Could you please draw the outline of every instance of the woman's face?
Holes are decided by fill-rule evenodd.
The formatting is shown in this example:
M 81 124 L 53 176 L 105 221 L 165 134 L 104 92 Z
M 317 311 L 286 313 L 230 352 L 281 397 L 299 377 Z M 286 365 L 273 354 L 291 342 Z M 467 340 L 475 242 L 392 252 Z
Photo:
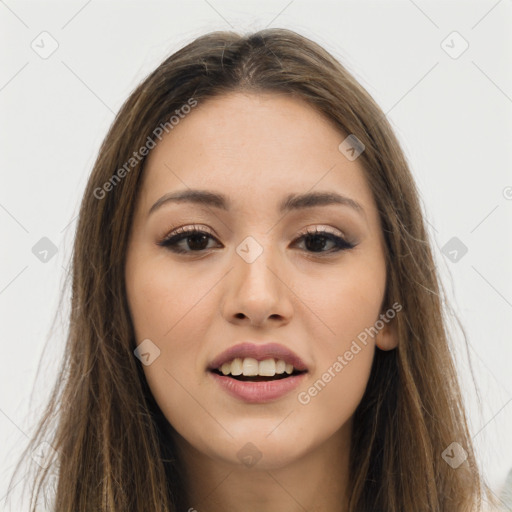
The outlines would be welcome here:
M 144 372 L 157 403 L 178 434 L 180 442 L 196 452 L 226 463 L 255 464 L 267 469 L 284 466 L 317 449 L 336 436 L 348 436 L 350 420 L 365 391 L 376 344 L 384 350 L 397 346 L 391 327 L 381 316 L 386 280 L 384 245 L 376 207 L 358 159 L 349 158 L 338 148 L 345 138 L 328 120 L 304 102 L 280 95 L 232 93 L 200 103 L 171 130 L 148 155 L 131 231 L 125 273 L 129 305 Z M 201 201 L 189 199 L 162 201 L 164 195 L 197 191 L 207 194 Z M 342 195 L 340 201 L 315 200 L 310 194 Z M 373 339 L 368 330 L 377 324 L 379 333 Z M 186 233 L 195 227 L 201 234 Z M 165 239 L 171 240 L 167 246 L 159 244 Z

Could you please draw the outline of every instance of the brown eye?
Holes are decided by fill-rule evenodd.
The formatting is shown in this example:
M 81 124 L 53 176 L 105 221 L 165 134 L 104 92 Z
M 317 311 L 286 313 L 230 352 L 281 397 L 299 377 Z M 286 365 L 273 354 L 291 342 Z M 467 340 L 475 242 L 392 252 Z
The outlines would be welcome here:
M 211 240 L 216 240 L 212 235 L 207 232 L 194 228 L 190 229 L 182 229 L 168 236 L 162 241 L 158 242 L 158 245 L 165 247 L 174 252 L 179 253 L 185 253 L 202 252 L 208 249 L 208 242 Z
M 299 241 L 305 241 L 305 245 L 307 252 L 320 253 L 327 253 L 332 254 L 332 253 L 353 248 L 356 245 L 347 241 L 343 238 L 327 231 L 321 230 L 315 230 L 313 231 L 309 231 L 297 239 Z M 332 243 L 331 250 L 324 250 L 327 245 Z

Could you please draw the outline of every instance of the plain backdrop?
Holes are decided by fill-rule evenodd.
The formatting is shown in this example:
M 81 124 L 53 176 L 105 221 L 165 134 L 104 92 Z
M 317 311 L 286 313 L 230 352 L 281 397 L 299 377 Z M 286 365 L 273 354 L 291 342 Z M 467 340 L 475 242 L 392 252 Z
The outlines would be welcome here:
M 0 500 L 5 495 L 6 483 L 54 381 L 63 345 L 69 297 L 66 292 L 54 333 L 49 332 L 69 264 L 79 203 L 99 147 L 119 107 L 140 80 L 169 55 L 198 36 L 213 30 L 253 31 L 267 27 L 288 27 L 320 43 L 346 66 L 382 107 L 399 137 L 420 190 L 439 267 L 451 303 L 465 329 L 482 407 L 471 384 L 470 367 L 461 336 L 454 331 L 457 362 L 468 408 L 472 434 L 485 475 L 498 494 L 512 465 L 512 265 L 512 4 L 511 0 L 467 1 L 247 1 L 210 0 L 153 2 L 105 1 L 25 2 L 6 0 L 0 2 L 0 73 L 1 149 L 0 225 L 2 230 L 0 282 L 1 333 L 0 384 Z M 54 247 L 55 254 L 42 262 L 39 248 Z M 45 357 L 36 380 L 39 361 Z

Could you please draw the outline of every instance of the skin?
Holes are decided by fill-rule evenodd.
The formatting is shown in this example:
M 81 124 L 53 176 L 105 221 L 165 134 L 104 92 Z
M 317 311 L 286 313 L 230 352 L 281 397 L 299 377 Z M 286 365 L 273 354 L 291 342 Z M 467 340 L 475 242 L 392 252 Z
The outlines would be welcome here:
M 337 148 L 345 137 L 332 123 L 303 101 L 274 93 L 247 94 L 235 92 L 200 103 L 149 153 L 131 230 L 126 263 L 126 287 L 137 343 L 149 337 L 161 354 L 143 369 L 153 395 L 173 428 L 187 479 L 187 502 L 192 510 L 234 512 L 242 509 L 247 512 L 320 510 L 338 512 L 345 509 L 352 418 L 367 385 L 375 348 L 390 350 L 397 345 L 392 321 L 385 325 L 322 390 L 305 405 L 298 402 L 298 394 L 309 389 L 366 328 L 374 325 L 381 315 L 386 282 L 385 249 L 376 206 L 359 159 L 350 162 Z M 256 343 L 275 341 L 295 351 L 308 366 L 308 374 L 299 388 L 274 402 L 250 405 L 227 394 L 213 380 L 206 367 L 223 350 L 247 339 Z M 286 194 L 333 190 L 360 203 L 363 214 L 345 205 L 318 206 L 280 214 L 276 207 Z M 148 216 L 149 209 L 163 194 L 193 188 L 225 193 L 233 204 L 229 211 L 188 203 L 167 203 Z M 189 254 L 177 254 L 157 243 L 179 227 L 196 226 L 214 236 L 202 245 L 185 238 L 178 245 Z M 300 238 L 306 229 L 326 229 L 357 244 L 351 249 L 334 252 L 331 241 L 319 249 Z M 263 253 L 251 264 L 240 257 L 235 248 L 249 235 L 261 245 Z M 262 456 L 254 466 L 244 465 L 237 455 L 250 441 Z

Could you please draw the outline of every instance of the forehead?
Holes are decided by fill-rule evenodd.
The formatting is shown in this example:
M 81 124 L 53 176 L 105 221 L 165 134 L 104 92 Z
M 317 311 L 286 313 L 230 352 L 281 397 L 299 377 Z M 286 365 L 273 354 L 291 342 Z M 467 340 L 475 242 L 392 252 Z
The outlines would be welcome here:
M 328 119 L 303 100 L 281 94 L 269 93 L 248 94 L 236 92 L 210 99 L 198 105 L 165 135 L 148 156 L 145 167 L 142 191 L 145 202 L 156 201 L 163 193 L 191 188 L 216 190 L 233 197 L 233 202 L 239 205 L 278 203 L 284 195 L 309 191 L 331 189 L 348 196 L 370 208 L 373 202 L 362 165 L 356 160 L 351 162 L 337 149 L 346 136 Z

